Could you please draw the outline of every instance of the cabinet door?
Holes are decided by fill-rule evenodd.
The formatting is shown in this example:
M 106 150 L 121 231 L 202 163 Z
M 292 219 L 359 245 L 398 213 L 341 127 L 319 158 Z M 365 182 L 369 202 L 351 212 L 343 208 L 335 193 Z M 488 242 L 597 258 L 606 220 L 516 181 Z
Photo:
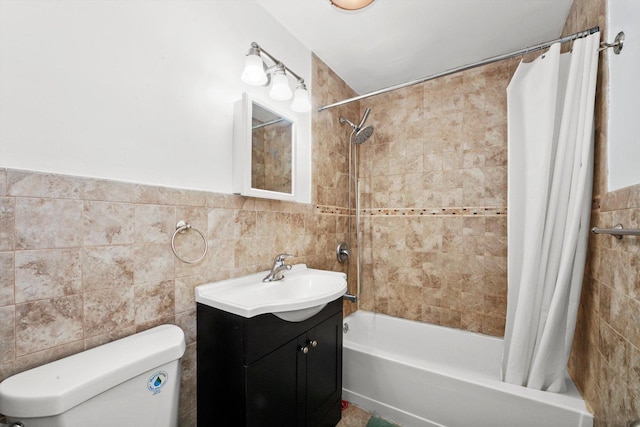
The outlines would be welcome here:
M 308 331 L 307 336 L 309 350 L 307 357 L 307 426 L 313 426 L 334 425 L 340 418 L 340 403 L 342 388 L 342 315 L 341 312 Z
M 306 338 L 302 335 L 251 364 L 246 367 L 246 426 L 284 427 L 305 426 L 304 415 L 304 405 L 306 357 L 299 349 L 305 346 Z

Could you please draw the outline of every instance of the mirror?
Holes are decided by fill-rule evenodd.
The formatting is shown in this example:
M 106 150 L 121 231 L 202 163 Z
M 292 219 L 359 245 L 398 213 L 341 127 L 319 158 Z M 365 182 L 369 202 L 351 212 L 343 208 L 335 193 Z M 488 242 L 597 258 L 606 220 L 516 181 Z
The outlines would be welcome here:
M 245 92 L 241 101 L 236 104 L 234 122 L 233 186 L 235 193 L 247 196 L 296 201 L 295 184 L 295 170 L 296 124 L 294 118 L 274 105 L 269 105 L 264 101 L 255 99 Z
M 293 122 L 269 110 L 254 102 L 252 106 L 252 131 L 251 140 L 252 144 L 251 165 L 251 187 L 254 188 L 283 193 L 292 194 L 292 160 Z

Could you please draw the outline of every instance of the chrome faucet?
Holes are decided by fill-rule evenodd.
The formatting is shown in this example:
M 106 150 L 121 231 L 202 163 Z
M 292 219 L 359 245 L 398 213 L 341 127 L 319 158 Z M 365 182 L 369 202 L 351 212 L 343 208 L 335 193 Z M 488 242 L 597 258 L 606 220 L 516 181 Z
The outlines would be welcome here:
M 273 266 L 270 272 L 262 281 L 265 282 L 269 282 L 282 280 L 284 277 L 284 272 L 290 270 L 291 270 L 292 266 L 284 262 L 286 257 L 291 257 L 294 255 L 288 254 L 280 254 L 275 257 Z

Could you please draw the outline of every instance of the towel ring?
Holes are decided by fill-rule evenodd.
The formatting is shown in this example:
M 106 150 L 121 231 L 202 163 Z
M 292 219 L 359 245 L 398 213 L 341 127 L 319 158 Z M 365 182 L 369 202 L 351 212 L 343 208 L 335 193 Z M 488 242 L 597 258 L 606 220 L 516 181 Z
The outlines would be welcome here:
M 179 260 L 187 264 L 195 264 L 201 261 L 206 255 L 208 251 L 208 244 L 207 240 L 203 234 L 197 229 L 193 228 L 190 224 L 183 220 L 179 220 L 176 225 L 176 230 L 173 234 L 171 241 L 171 247 L 174 254 Z M 183 234 L 190 229 L 197 232 L 204 241 L 205 247 L 203 254 L 197 259 L 192 261 L 186 260 L 179 256 L 176 250 L 175 245 L 175 239 L 178 233 Z

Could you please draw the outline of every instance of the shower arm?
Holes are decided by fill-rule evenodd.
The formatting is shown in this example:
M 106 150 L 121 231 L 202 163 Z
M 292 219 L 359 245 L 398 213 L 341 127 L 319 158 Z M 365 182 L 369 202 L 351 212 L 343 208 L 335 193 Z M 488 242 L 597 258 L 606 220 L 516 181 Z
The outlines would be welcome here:
M 360 127 L 357 126 L 349 120 L 345 118 L 341 117 L 340 118 L 340 123 L 342 124 L 346 123 L 350 125 L 354 131 L 358 131 L 356 130 Z
M 353 130 L 352 135 L 355 133 L 359 132 L 363 127 L 363 126 L 367 119 L 370 112 L 370 108 L 368 107 L 367 107 L 359 124 L 360 125 L 356 125 L 349 120 L 343 117 L 340 117 L 339 122 L 342 124 L 346 123 L 350 125 L 351 126 Z

